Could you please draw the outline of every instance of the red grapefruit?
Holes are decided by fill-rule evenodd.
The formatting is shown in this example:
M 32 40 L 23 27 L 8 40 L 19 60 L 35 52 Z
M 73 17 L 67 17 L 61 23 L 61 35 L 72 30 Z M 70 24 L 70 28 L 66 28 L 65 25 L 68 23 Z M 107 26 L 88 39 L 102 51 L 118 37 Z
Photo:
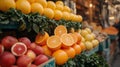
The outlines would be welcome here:
M 4 46 L 0 44 L 0 56 L 2 54 L 4 50 Z
M 24 55 L 27 51 L 27 48 L 25 44 L 21 42 L 18 42 L 16 43 L 12 46 L 11 51 L 15 56 L 20 56 Z

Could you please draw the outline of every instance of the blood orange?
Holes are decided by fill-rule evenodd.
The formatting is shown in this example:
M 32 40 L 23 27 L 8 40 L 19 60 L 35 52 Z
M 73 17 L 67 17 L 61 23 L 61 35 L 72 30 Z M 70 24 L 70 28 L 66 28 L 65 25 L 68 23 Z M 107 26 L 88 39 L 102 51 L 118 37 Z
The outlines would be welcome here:
M 11 51 L 15 56 L 19 56 L 24 55 L 27 51 L 27 47 L 24 43 L 20 42 L 15 43 L 12 47 L 11 50 Z
M 4 50 L 4 46 L 0 44 L 0 56 L 2 54 Z

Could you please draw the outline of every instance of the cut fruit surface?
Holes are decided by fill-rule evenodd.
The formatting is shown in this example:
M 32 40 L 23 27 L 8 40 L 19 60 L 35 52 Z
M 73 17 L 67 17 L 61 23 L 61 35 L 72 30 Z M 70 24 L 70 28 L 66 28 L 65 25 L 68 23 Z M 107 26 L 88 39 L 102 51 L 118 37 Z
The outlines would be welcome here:
M 62 44 L 59 36 L 52 36 L 48 38 L 47 41 L 47 46 L 52 50 L 57 50 L 61 48 L 61 44 Z
M 74 44 L 77 43 L 78 39 L 77 35 L 75 33 L 71 33 L 69 34 L 73 37 L 74 41 Z
M 24 55 L 27 51 L 27 47 L 24 43 L 20 42 L 15 43 L 12 47 L 11 50 L 11 51 L 15 56 L 19 56 Z
M 55 28 L 54 33 L 55 35 L 60 36 L 65 33 L 67 33 L 67 28 L 64 26 L 62 25 L 60 25 Z
M 62 47 L 64 48 L 72 46 L 74 44 L 74 40 L 72 36 L 69 34 L 64 34 L 62 35 L 61 35 L 60 39 L 62 43 Z
M 49 36 L 49 35 L 46 31 L 44 35 L 39 33 L 37 35 L 35 39 L 35 43 L 39 45 L 45 45 L 47 40 Z

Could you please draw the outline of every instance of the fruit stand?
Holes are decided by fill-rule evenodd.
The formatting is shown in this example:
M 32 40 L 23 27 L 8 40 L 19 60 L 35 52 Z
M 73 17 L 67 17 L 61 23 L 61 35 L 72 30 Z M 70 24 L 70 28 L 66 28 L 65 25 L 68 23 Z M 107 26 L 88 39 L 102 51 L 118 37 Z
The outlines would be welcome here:
M 0 0 L 0 62 L 0 67 L 92 67 L 90 66 L 97 67 L 108 67 L 108 65 L 106 61 L 103 57 L 104 56 L 99 55 L 99 52 L 107 51 L 110 45 L 109 46 L 110 41 L 107 37 L 102 41 L 99 40 L 99 36 L 94 33 L 91 29 L 87 27 L 85 28 L 82 27 L 83 17 L 72 12 L 72 9 L 68 6 L 63 3 L 63 1 L 56 1 L 36 0 Z M 5 5 L 1 5 L 3 3 Z

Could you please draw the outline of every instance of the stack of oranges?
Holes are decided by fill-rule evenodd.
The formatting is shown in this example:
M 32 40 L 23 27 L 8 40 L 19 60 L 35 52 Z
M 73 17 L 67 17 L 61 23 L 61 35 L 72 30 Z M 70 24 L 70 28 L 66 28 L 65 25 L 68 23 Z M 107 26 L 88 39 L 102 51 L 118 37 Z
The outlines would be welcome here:
M 81 15 L 77 15 L 72 13 L 72 11 L 68 6 L 64 5 L 65 4 L 61 1 L 55 1 L 57 2 L 42 0 L 0 0 L 0 10 L 2 11 L 6 11 L 10 8 L 15 8 L 22 11 L 24 14 L 28 14 L 32 12 L 32 13 L 37 12 L 41 15 L 43 15 L 51 19 L 60 20 L 60 19 L 69 20 L 77 22 L 81 22 L 82 20 L 82 19 Z
M 45 54 L 49 56 L 51 56 L 55 58 L 56 64 L 61 65 L 62 65 L 67 62 L 68 59 L 70 58 L 74 58 L 75 56 L 75 55 L 79 54 L 83 51 L 86 50 L 86 46 L 85 46 L 83 42 L 82 44 L 82 39 L 81 35 L 77 32 L 68 33 L 66 27 L 62 25 L 60 25 L 56 27 L 54 31 L 54 35 L 50 36 L 49 36 L 47 32 L 44 33 L 44 35 L 40 34 L 40 33 L 36 36 L 35 43 L 39 45 L 40 47 L 41 45 L 44 51 L 44 55 Z

